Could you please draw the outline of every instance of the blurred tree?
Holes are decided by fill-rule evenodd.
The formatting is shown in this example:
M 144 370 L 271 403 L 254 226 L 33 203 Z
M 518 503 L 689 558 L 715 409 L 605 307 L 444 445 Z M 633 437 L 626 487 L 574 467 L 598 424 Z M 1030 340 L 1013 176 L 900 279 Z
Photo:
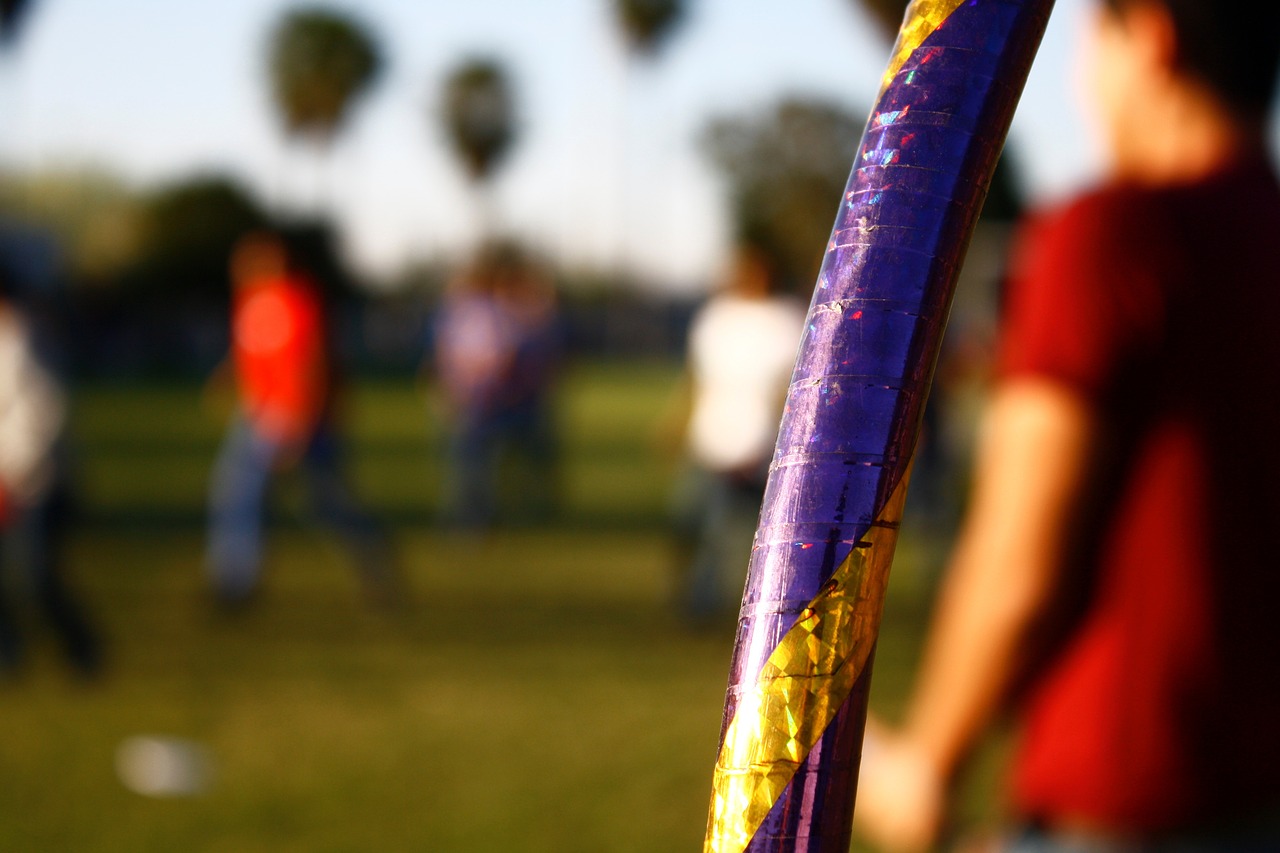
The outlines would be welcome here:
M 15 41 L 24 14 L 29 10 L 31 3 L 27 0 L 0 0 L 0 49 Z
M 614 5 L 615 14 L 631 50 L 638 54 L 651 56 L 660 51 L 685 14 L 684 3 L 680 0 L 615 0 Z
M 73 284 L 111 287 L 122 271 L 135 263 L 142 243 L 143 223 L 142 202 L 135 191 L 112 174 L 94 170 L 9 173 L 0 182 L 0 228 L 4 228 L 6 217 L 53 233 L 66 255 L 67 272 Z
M 490 178 L 494 169 L 511 149 L 517 135 L 513 91 L 506 72 L 496 60 L 475 58 L 463 62 L 445 80 L 443 118 L 448 138 L 463 162 L 469 177 L 474 181 L 483 182 Z
M 280 20 L 271 37 L 269 55 L 271 83 L 276 104 L 288 135 L 312 137 L 322 143 L 329 142 L 341 125 L 353 100 L 370 86 L 381 71 L 382 59 L 375 41 L 364 27 L 343 13 L 320 7 L 304 7 L 288 12 Z
M 630 237 L 636 229 L 632 219 L 635 214 L 633 203 L 634 187 L 641 179 L 634 171 L 632 149 L 653 138 L 652 129 L 633 128 L 634 117 L 630 113 L 634 85 L 640 79 L 636 76 L 642 67 L 642 62 L 627 62 L 621 70 L 617 135 L 616 209 L 613 238 L 616 242 L 614 250 L 624 275 L 634 275 L 634 262 Z M 667 43 L 686 14 L 685 0 L 612 0 L 615 21 L 624 40 L 629 59 L 653 60 Z
M 810 287 L 816 276 L 865 120 L 836 103 L 792 97 L 753 115 L 714 119 L 702 134 L 705 148 L 728 180 L 734 227 L 739 236 L 749 236 L 770 248 L 787 283 L 803 292 Z
M 157 295 L 212 296 L 222 301 L 227 291 L 227 261 L 233 244 L 240 235 L 267 222 L 267 216 L 254 197 L 233 180 L 222 176 L 211 175 L 191 178 L 162 188 L 150 194 L 144 201 L 144 235 L 138 261 L 128 277 L 130 286 Z

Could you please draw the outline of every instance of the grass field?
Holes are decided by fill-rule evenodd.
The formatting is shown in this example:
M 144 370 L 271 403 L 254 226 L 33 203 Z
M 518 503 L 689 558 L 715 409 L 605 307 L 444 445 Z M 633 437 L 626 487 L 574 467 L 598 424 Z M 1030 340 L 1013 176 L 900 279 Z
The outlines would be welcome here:
M 634 366 L 575 369 L 564 390 L 564 516 L 546 527 L 513 526 L 481 540 L 460 537 L 436 526 L 437 439 L 420 391 L 406 382 L 361 385 L 351 399 L 352 466 L 360 491 L 390 524 L 414 594 L 406 612 L 389 617 L 365 610 L 341 553 L 330 539 L 298 521 L 288 488 L 270 543 L 265 595 L 239 619 L 215 618 L 201 593 L 202 492 L 222 423 L 201 407 L 198 388 L 94 388 L 80 395 L 76 419 L 84 513 L 70 544 L 70 570 L 110 640 L 108 673 L 100 682 L 79 685 L 65 675 L 48 643 L 38 643 L 26 673 L 0 688 L 0 851 L 460 851 L 671 851 L 700 849 L 733 626 L 695 633 L 684 630 L 667 608 L 670 574 L 663 516 L 671 471 L 653 453 L 653 433 L 676 383 L 671 367 Z M 199 797 L 153 798 L 130 792 L 117 777 L 113 756 L 123 740 L 142 733 L 191 738 L 210 755 L 211 783 Z M 922 557 L 904 536 L 876 668 L 876 705 L 896 714 L 914 656 L 926 598 Z M 972 787 L 970 815 L 988 815 L 989 761 Z

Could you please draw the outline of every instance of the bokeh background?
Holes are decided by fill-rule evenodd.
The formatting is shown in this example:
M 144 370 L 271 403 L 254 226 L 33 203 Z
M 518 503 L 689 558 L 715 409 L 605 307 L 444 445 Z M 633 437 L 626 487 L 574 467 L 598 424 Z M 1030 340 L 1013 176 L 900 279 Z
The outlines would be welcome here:
M 67 541 L 67 574 L 105 635 L 106 667 L 91 681 L 70 677 L 30 616 L 31 657 L 0 683 L 0 849 L 20 851 L 645 851 L 697 849 L 703 831 L 734 620 L 689 626 L 674 608 L 670 502 L 680 458 L 671 448 L 689 319 L 720 277 L 736 233 L 763 229 L 780 249 L 785 283 L 806 300 L 866 113 L 876 93 L 901 2 L 737 0 L 472 0 L 366 0 L 319 7 L 285 0 L 228 0 L 215 4 L 153 0 L 5 0 L 0 67 L 0 253 L 57 339 L 71 410 L 75 512 Z M 228 349 L 228 252 L 239 233 L 264 221 L 303 223 L 325 248 L 349 393 L 343 410 L 354 488 L 394 537 L 410 592 L 392 614 L 368 609 L 334 539 L 314 524 L 289 480 L 274 495 L 264 588 L 252 609 L 231 619 L 210 607 L 202 568 L 207 480 L 232 404 L 207 382 Z M 1072 94 L 1071 47 L 1089 0 L 1060 0 L 1026 94 L 958 296 L 887 607 L 872 702 L 892 719 L 907 683 L 941 558 L 963 500 L 967 454 L 996 318 L 1003 246 L 1017 211 L 1080 187 L 1100 168 Z M 517 241 L 540 257 L 557 291 L 567 357 L 555 394 L 560 496 L 552 513 L 526 513 L 517 493 L 488 530 L 455 530 L 441 513 L 445 420 L 429 361 L 432 320 L 453 274 L 485 240 Z M 148 792 L 117 765 L 139 736 L 174 744 L 179 782 Z M 1003 746 L 995 738 L 968 783 L 967 827 L 999 819 L 991 783 Z M 319 72 L 308 57 L 309 37 L 331 52 Z

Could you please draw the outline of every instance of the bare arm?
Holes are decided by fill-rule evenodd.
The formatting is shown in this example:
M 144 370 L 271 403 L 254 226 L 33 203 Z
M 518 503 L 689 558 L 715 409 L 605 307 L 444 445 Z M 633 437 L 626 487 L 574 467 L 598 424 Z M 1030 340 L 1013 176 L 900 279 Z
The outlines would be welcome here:
M 973 501 L 947 572 L 906 721 L 900 733 L 885 733 L 878 748 L 870 744 L 863 769 L 858 802 L 861 832 L 890 850 L 917 850 L 930 846 L 945 816 L 947 788 L 966 755 L 998 711 L 1020 659 L 1019 654 L 1037 620 L 1047 611 L 1056 584 L 1071 511 L 1080 492 L 1095 431 L 1091 414 L 1079 398 L 1063 386 L 1043 380 L 1025 379 L 1004 383 L 996 391 L 989 410 L 977 463 Z

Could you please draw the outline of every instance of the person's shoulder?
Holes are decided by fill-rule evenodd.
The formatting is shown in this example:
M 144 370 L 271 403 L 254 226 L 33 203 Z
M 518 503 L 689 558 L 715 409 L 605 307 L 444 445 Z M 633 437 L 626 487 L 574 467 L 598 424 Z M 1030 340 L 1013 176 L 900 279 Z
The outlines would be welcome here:
M 1158 193 L 1132 184 L 1122 183 L 1109 183 L 1088 188 L 1069 198 L 1047 207 L 1031 218 L 1031 225 L 1036 231 L 1066 232 L 1074 234 L 1103 236 L 1129 232 L 1148 223 L 1159 210 L 1161 205 Z
M 803 323 L 807 315 L 807 305 L 799 298 L 790 294 L 777 294 L 770 299 L 772 310 L 779 321 L 788 324 L 799 325 Z
M 1115 183 L 1093 187 L 1030 215 L 1019 227 L 1014 247 L 1013 268 L 1028 267 L 1038 269 L 1054 268 L 1097 272 L 1109 268 L 1117 271 L 1120 262 L 1147 263 L 1153 252 L 1158 254 L 1169 242 L 1170 210 L 1157 193 L 1136 185 Z
M 707 296 L 695 310 L 693 316 L 693 323 L 698 324 L 704 324 L 717 322 L 722 318 L 733 315 L 738 309 L 739 301 L 734 295 L 723 291 L 718 291 Z

